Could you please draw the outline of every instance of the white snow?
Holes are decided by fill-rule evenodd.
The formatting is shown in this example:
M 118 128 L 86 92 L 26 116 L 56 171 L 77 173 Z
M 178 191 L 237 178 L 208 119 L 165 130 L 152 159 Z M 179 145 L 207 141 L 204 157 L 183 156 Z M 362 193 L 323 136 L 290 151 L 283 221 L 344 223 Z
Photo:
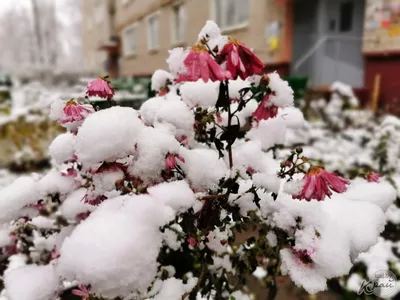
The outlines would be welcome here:
M 154 72 L 151 79 L 151 89 L 154 91 L 158 91 L 162 88 L 163 88 L 167 87 L 167 83 L 170 82 L 172 83 L 172 75 L 164 70 L 159 69 Z
M 66 132 L 66 133 L 58 135 L 49 146 L 49 153 L 52 158 L 59 164 L 72 160 L 73 156 L 75 152 L 75 135 L 69 132 Z
M 54 269 L 53 265 L 39 266 L 34 264 L 19 267 L 7 273 L 4 278 L 4 282 L 6 291 L 6 295 L 9 300 L 54 300 L 59 287 L 59 281 Z
M 32 178 L 27 176 L 24 176 L 17 179 L 9 186 L 5 188 L 0 191 L 0 223 L 4 223 L 12 220 L 15 218 L 21 217 L 22 210 L 25 206 L 30 204 L 34 204 L 41 199 L 39 187 L 39 183 Z
M 76 146 L 76 151 L 79 161 L 88 166 L 105 161 L 112 161 L 117 159 L 126 157 L 134 152 L 136 138 L 143 128 L 143 124 L 138 117 L 138 113 L 134 109 L 126 107 L 112 107 L 112 108 L 96 112 L 88 116 L 80 127 L 77 137 Z
M 148 196 L 122 196 L 104 202 L 83 222 L 79 224 L 70 236 L 66 238 L 60 250 L 61 255 L 56 268 L 59 276 L 68 280 L 77 280 L 83 284 L 91 284 L 93 292 L 98 293 L 110 298 L 129 295 L 133 288 L 139 293 L 144 293 L 157 274 L 157 265 L 156 260 L 162 240 L 162 235 L 158 228 L 172 219 L 174 214 L 172 209 L 163 205 Z

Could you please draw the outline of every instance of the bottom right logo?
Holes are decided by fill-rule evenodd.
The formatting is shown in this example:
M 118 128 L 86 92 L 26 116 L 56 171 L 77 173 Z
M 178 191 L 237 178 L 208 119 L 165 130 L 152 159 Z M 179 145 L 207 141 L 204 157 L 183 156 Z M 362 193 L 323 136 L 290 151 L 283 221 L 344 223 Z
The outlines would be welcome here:
M 393 296 L 396 291 L 397 279 L 394 273 L 388 270 L 379 270 L 372 275 L 369 280 L 362 280 L 360 288 L 358 292 L 358 295 L 364 294 L 369 295 L 374 295 L 380 297 L 384 299 L 388 299 Z

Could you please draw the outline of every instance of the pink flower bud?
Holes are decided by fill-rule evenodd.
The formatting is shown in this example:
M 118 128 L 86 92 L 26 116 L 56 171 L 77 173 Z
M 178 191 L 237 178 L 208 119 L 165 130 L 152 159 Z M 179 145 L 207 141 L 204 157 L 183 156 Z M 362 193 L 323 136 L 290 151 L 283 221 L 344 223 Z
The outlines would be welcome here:
M 114 95 L 114 91 L 111 87 L 108 81 L 101 77 L 94 80 L 88 85 L 87 90 L 87 95 L 90 96 L 97 96 L 101 98 L 107 99 L 111 99 Z

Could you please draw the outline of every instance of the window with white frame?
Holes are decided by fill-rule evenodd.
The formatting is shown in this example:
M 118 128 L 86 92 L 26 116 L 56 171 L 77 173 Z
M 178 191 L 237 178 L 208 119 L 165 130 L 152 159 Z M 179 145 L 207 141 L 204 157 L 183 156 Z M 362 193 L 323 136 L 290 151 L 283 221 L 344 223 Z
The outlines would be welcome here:
M 185 41 L 186 25 L 184 4 L 179 4 L 172 7 L 172 31 L 173 43 L 177 43 Z
M 136 55 L 137 51 L 137 43 L 136 32 L 137 24 L 133 24 L 124 29 L 123 34 L 123 48 L 124 56 Z
M 148 50 L 153 50 L 158 49 L 159 45 L 159 19 L 158 12 L 147 17 L 147 32 L 148 46 Z
M 213 2 L 214 13 L 213 14 L 216 22 L 220 27 L 223 30 L 247 25 L 249 20 L 250 4 L 250 0 L 212 0 Z

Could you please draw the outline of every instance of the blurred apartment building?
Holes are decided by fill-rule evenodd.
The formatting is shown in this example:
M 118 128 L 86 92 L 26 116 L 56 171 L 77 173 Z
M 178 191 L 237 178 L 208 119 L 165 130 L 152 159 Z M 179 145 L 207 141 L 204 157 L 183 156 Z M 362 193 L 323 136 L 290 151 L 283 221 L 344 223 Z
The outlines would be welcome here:
M 393 101 L 400 97 L 400 82 L 397 78 L 400 74 L 400 0 L 82 0 L 85 60 L 85 68 L 95 73 L 121 77 L 151 76 L 155 69 L 167 68 L 166 60 L 169 49 L 179 46 L 190 46 L 196 41 L 198 33 L 208 19 L 216 21 L 224 33 L 244 42 L 265 62 L 267 71 L 277 70 L 281 75 L 307 76 L 312 87 L 325 87 L 337 80 L 348 83 L 360 91 L 371 91 L 379 78 L 382 101 Z

